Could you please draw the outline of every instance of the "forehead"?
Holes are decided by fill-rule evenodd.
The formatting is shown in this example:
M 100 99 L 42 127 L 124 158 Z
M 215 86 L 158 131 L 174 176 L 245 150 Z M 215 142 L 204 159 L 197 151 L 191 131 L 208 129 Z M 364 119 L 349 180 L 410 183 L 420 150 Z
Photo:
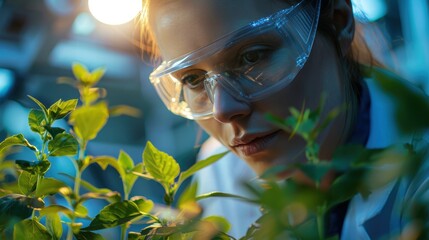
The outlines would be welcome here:
M 226 34 L 231 32 L 247 24 L 252 21 L 269 15 L 290 5 L 286 1 L 266 0 L 153 0 L 150 5 L 149 14 L 149 23 L 162 56 L 164 60 L 170 60 L 189 52 L 205 46 Z

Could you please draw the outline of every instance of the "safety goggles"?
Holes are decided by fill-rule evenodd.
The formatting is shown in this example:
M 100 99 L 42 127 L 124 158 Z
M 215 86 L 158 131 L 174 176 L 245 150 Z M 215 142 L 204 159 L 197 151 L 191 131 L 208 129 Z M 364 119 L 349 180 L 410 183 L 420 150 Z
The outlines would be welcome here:
M 258 101 L 271 94 L 284 88 L 290 84 L 307 61 L 315 38 L 320 11 L 321 0 L 303 0 L 295 5 L 253 22 L 237 30 L 222 37 L 209 45 L 169 61 L 165 61 L 151 73 L 150 78 L 163 102 L 171 112 L 189 119 L 206 119 L 212 117 L 216 88 L 221 86 L 236 99 L 248 102 Z

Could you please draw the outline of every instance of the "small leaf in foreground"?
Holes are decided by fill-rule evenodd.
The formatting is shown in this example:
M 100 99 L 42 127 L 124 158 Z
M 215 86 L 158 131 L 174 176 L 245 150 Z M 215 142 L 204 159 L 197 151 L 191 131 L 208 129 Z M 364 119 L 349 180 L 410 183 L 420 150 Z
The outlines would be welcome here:
M 49 107 L 48 111 L 49 117 L 53 120 L 61 119 L 68 115 L 69 113 L 75 109 L 78 102 L 78 100 L 77 99 L 73 99 L 65 101 L 63 101 L 60 99 Z
M 125 223 L 135 218 L 143 215 L 136 203 L 129 201 L 125 201 L 121 202 L 110 204 L 103 208 L 100 212 L 93 220 L 88 227 L 81 229 L 85 231 L 88 230 L 96 230 L 114 227 Z
M 105 239 L 102 235 L 95 233 L 87 231 L 81 231 L 78 233 L 73 235 L 75 236 L 77 240 L 103 240 Z
M 63 231 L 61 220 L 58 214 L 50 214 L 46 216 L 46 226 L 48 231 L 51 235 L 53 239 L 54 240 L 58 240 L 61 238 Z
M 26 171 L 22 171 L 18 179 L 18 183 L 21 193 L 26 194 L 24 195 L 29 195 L 36 189 L 37 175 Z
M 143 162 L 145 170 L 152 176 L 156 179 L 162 183 L 172 184 L 175 178 L 179 175 L 180 171 L 180 167 L 174 158 L 167 154 L 161 151 L 154 147 L 152 143 L 148 141 L 144 150 L 143 155 Z
M 28 239 L 47 240 L 51 240 L 52 238 L 51 234 L 50 234 L 46 228 L 46 227 L 36 220 L 32 219 L 27 219 L 15 224 L 13 236 L 14 236 L 14 239 Z
M 139 196 L 138 197 L 134 197 L 130 200 L 133 202 L 137 205 L 140 211 L 144 213 L 148 213 L 152 210 L 154 206 L 154 202 L 143 197 Z
M 77 109 L 71 113 L 69 122 L 74 126 L 74 131 L 78 137 L 86 141 L 93 140 L 106 123 L 108 119 L 109 115 L 107 105 L 105 102 L 98 103 L 100 104 L 89 106 L 84 106 Z
M 42 178 L 40 181 L 39 186 L 36 193 L 36 196 L 41 197 L 58 193 L 63 188 L 69 188 L 66 184 L 56 179 L 52 178 Z
M 42 200 L 37 198 L 30 198 L 26 196 L 19 194 L 10 194 L 0 198 L 0 233 L 9 225 L 26 218 L 30 217 L 34 208 L 42 208 L 44 204 Z
M 48 116 L 48 112 L 46 107 L 45 106 L 45 105 L 35 98 L 29 95 L 27 96 L 32 100 L 40 107 L 43 112 L 45 116 L 45 120 Z
M 185 171 L 180 174 L 179 182 L 181 183 L 188 178 L 198 171 L 218 161 L 219 160 L 229 152 L 230 151 L 226 151 L 226 152 L 221 153 L 208 157 L 208 158 L 197 162 Z
M 79 145 L 77 141 L 71 134 L 67 133 L 60 133 L 55 136 L 53 140 L 48 143 L 48 148 L 50 157 L 51 156 L 69 156 L 77 154 L 78 148 Z
M 28 123 L 32 131 L 38 133 L 38 134 L 42 134 L 45 130 L 44 126 L 46 123 L 45 115 L 44 115 L 43 111 L 36 109 L 32 109 L 29 114 L 28 119 Z
M 29 143 L 22 134 L 18 134 L 16 135 L 15 135 L 8 137 L 0 143 L 0 154 L 3 150 L 7 149 L 12 146 L 23 146 L 27 147 L 32 150 L 36 152 L 37 148 Z

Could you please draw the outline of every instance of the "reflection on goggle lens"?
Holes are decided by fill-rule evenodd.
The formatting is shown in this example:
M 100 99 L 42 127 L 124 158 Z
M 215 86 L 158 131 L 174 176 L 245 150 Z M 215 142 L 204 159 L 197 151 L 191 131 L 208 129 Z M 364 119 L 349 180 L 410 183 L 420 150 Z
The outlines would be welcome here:
M 290 84 L 305 63 L 310 53 L 316 32 L 320 9 L 320 1 L 305 0 L 287 9 L 282 10 L 270 16 L 257 20 L 242 28 L 221 38 L 215 42 L 205 47 L 170 61 L 162 63 L 149 77 L 166 106 L 174 113 L 190 119 L 206 119 L 212 116 L 215 89 L 219 84 L 234 97 L 243 101 L 257 101 Z M 211 67 L 202 69 L 195 66 L 202 62 L 209 62 Z

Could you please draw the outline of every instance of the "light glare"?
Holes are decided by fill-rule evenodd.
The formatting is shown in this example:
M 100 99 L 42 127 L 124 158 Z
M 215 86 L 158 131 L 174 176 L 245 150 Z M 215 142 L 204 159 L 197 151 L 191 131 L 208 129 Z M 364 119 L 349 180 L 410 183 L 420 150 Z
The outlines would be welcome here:
M 9 93 L 13 86 L 14 82 L 15 81 L 13 72 L 7 69 L 0 68 L 0 98 L 2 98 L 6 96 Z
M 88 6 L 91 13 L 97 20 L 103 23 L 111 25 L 118 25 L 123 24 L 132 20 L 141 10 L 141 0 L 88 0 Z
M 385 1 L 383 0 L 352 0 L 354 14 L 361 20 L 365 20 L 373 22 L 378 20 L 387 14 L 387 6 Z

